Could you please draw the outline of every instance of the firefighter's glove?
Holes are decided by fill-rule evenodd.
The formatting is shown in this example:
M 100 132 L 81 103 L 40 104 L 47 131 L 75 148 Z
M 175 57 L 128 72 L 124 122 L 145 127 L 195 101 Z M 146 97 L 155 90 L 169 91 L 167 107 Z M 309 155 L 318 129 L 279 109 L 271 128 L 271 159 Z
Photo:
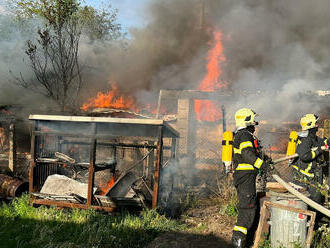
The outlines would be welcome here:
M 264 168 L 269 171 L 273 171 L 275 168 L 273 162 L 270 160 L 265 162 L 265 167 Z

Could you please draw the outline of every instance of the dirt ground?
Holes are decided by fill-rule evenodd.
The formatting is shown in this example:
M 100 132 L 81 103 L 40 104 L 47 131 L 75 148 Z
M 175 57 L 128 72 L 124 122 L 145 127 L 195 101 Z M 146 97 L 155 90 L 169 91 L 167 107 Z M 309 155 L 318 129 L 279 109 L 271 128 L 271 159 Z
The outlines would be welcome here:
M 220 204 L 216 202 L 204 201 L 196 207 L 187 211 L 182 217 L 182 221 L 192 228 L 189 232 L 166 233 L 161 235 L 146 247 L 148 248 L 200 248 L 204 247 L 211 248 L 229 248 L 231 239 L 232 229 L 235 222 L 235 218 L 220 214 Z

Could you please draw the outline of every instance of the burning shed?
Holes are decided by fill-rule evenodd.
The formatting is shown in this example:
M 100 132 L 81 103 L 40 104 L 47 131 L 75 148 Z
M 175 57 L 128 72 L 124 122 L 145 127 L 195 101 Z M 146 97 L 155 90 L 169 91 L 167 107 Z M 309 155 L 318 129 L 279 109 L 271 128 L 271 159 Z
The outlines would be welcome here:
M 176 157 L 176 141 L 179 135 L 169 124 L 162 120 L 74 116 L 32 115 L 28 118 L 32 121 L 31 150 L 31 159 L 29 179 L 30 202 L 34 204 L 51 205 L 62 207 L 92 208 L 110 212 L 119 207 L 128 205 L 157 207 L 162 169 L 163 159 L 168 161 Z

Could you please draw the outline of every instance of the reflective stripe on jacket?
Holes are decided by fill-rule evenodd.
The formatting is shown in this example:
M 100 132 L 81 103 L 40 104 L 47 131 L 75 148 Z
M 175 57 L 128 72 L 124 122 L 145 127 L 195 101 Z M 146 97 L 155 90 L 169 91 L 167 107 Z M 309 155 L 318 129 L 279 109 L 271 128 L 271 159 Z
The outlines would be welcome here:
M 309 134 L 305 137 L 299 137 L 298 140 L 297 144 L 297 148 L 296 150 L 299 156 L 297 160 L 292 165 L 295 170 L 305 176 L 312 178 L 314 177 L 314 172 L 316 167 L 318 163 L 322 163 L 323 157 L 320 155 L 322 155 L 322 151 L 316 148 L 325 145 L 329 145 L 329 140 L 320 138 L 315 135 L 311 135 Z
M 259 154 L 255 146 L 255 137 L 249 131 L 245 129 L 241 129 L 236 132 L 234 136 L 233 145 L 234 152 L 233 157 L 234 167 L 235 171 L 244 171 L 249 173 L 257 171 L 263 167 L 264 162 L 259 156 Z

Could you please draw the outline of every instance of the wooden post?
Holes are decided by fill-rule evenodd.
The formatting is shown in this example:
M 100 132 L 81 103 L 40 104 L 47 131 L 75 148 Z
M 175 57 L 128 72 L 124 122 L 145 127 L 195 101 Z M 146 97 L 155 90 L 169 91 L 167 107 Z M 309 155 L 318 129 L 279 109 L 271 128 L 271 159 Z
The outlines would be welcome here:
M 159 117 L 160 111 L 160 109 L 162 98 L 162 90 L 160 90 L 159 95 L 157 107 L 156 119 L 160 118 Z
M 16 171 L 16 138 L 15 127 L 14 123 L 10 123 L 9 126 L 9 168 L 12 173 L 15 173 Z
M 96 147 L 96 123 L 92 123 L 91 128 L 92 135 L 90 147 L 90 163 L 89 167 L 88 186 L 87 205 L 90 206 L 92 205 L 93 196 L 93 192 L 95 172 L 95 165 Z
M 155 166 L 154 179 L 153 193 L 152 204 L 152 208 L 156 208 L 157 207 L 159 192 L 159 184 L 161 165 L 162 161 L 163 145 L 163 126 L 161 126 L 160 125 L 159 130 L 157 149 L 157 158 Z
M 176 151 L 177 153 L 176 148 L 176 143 L 177 139 L 176 138 L 172 138 L 171 141 L 172 141 L 171 144 L 172 145 L 171 148 L 171 159 L 175 159 L 176 157 Z
M 30 150 L 31 158 L 29 166 L 29 192 L 31 193 L 36 191 L 36 189 L 34 186 L 34 177 L 35 161 L 36 153 L 35 155 L 36 142 L 36 138 L 35 131 L 37 127 L 37 121 L 33 121 L 31 128 L 32 132 L 31 133 L 31 146 Z M 30 193 L 30 204 L 31 204 L 34 198 Z

